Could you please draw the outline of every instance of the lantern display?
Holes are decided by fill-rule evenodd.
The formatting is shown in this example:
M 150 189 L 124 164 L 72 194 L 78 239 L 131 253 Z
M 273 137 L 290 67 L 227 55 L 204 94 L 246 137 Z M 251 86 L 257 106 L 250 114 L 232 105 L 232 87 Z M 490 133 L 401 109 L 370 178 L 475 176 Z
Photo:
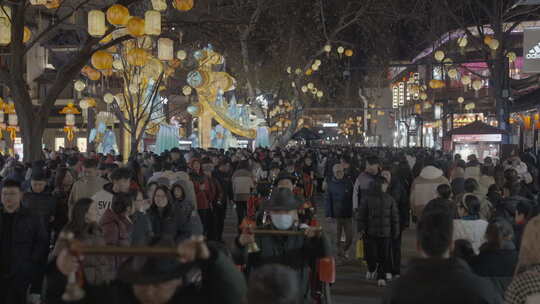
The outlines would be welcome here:
M 500 44 L 498 40 L 496 39 L 492 39 L 490 43 L 487 45 L 489 46 L 491 50 L 497 50 L 499 48 Z
M 105 51 L 99 50 L 101 51 L 97 51 L 92 55 L 91 60 L 92 65 L 97 69 L 101 70 L 110 69 L 112 68 L 113 60 L 113 58 L 111 54 Z
M 145 12 L 144 29 L 145 34 L 149 35 L 153 35 L 157 36 L 161 34 L 161 15 L 158 11 L 154 10 L 150 10 Z
M 124 6 L 119 4 L 115 4 L 108 8 L 106 12 L 107 21 L 111 24 L 117 26 L 121 26 L 126 25 L 130 17 L 128 8 Z
M 191 10 L 194 6 L 194 0 L 173 0 L 173 5 L 177 10 L 182 11 L 187 11 Z
M 2 6 L 0 10 L 0 45 L 4 45 L 2 46 L 8 45 L 11 41 L 11 7 L 7 6 Z
M 88 14 L 88 32 L 90 36 L 95 37 L 100 37 L 104 35 L 106 31 L 105 20 L 105 13 L 99 10 L 91 10 Z
M 293 80 L 293 82 L 291 82 L 291 86 L 294 88 L 296 88 L 296 84 Z
M 8 114 L 8 125 L 6 129 L 10 134 L 10 137 L 12 141 L 14 141 L 16 137 L 16 132 L 19 131 L 18 122 L 18 118 L 16 113 L 14 104 L 13 102 L 9 102 L 5 107 L 5 113 Z
M 452 69 L 448 70 L 448 76 L 454 79 L 456 79 L 458 75 L 458 71 L 455 69 Z
M 86 88 L 86 84 L 82 81 L 81 80 L 77 80 L 74 84 L 74 88 L 77 92 L 81 92 Z
M 317 95 L 318 98 L 322 98 L 324 95 L 325 94 L 321 91 L 318 91 L 316 95 Z
M 511 64 L 512 63 L 517 59 L 517 56 L 515 52 L 508 52 L 506 56 Z
M 148 60 L 149 59 L 149 55 L 144 49 L 140 48 L 134 48 L 130 50 L 129 50 L 127 54 L 127 61 L 130 65 L 137 66 L 144 66 Z
M 68 105 L 62 109 L 59 113 L 61 114 L 65 114 L 66 116 L 66 124 L 64 127 L 64 131 L 66 134 L 67 139 L 71 142 L 74 138 L 74 134 L 77 130 L 75 126 L 75 115 L 77 114 L 81 114 L 81 112 L 72 104 L 74 103 L 68 103 Z
M 343 46 L 341 46 L 337 48 L 337 52 L 340 56 L 341 55 L 344 53 L 345 49 Z
M 183 94 L 186 96 L 188 96 L 192 94 L 192 88 L 189 86 L 184 86 L 182 90 Z
M 167 60 L 165 61 L 172 60 L 174 57 L 173 41 L 171 39 L 167 38 L 159 38 L 158 41 L 158 58 L 161 60 Z
M 151 0 L 152 8 L 156 11 L 163 11 L 167 9 L 167 4 L 166 0 Z
M 51 0 L 47 2 L 44 6 L 49 9 L 55 9 L 59 7 L 61 3 L 61 0 Z
M 307 69 L 309 70 L 306 70 L 305 74 L 308 76 L 311 76 L 313 74 L 313 70 L 311 69 Z
M 144 35 L 146 27 L 145 26 L 145 20 L 141 18 L 137 17 L 133 17 L 128 20 L 126 27 L 129 33 L 134 37 L 140 37 Z
M 353 56 L 354 53 L 353 50 L 349 49 L 348 48 L 345 52 L 345 56 L 349 57 Z
M 185 60 L 187 57 L 187 52 L 184 50 L 179 50 L 176 55 L 177 59 L 181 60 Z
M 465 48 L 468 44 L 468 40 L 466 36 L 465 36 L 458 38 L 458 46 L 462 48 Z
M 301 90 L 303 93 L 307 93 L 308 89 L 308 87 L 307 86 L 303 86 L 302 85 Z
M 461 104 L 464 102 L 464 98 L 462 97 L 458 97 L 457 101 L 460 105 Z
M 483 84 L 482 80 L 477 79 L 472 82 L 472 85 L 473 89 L 477 91 L 481 89 L 483 85 Z
M 441 50 L 439 50 L 435 52 L 434 57 L 437 61 L 442 62 L 445 57 L 445 53 Z
M 472 80 L 470 76 L 468 75 L 464 75 L 461 79 L 462 84 L 466 86 L 470 84 Z

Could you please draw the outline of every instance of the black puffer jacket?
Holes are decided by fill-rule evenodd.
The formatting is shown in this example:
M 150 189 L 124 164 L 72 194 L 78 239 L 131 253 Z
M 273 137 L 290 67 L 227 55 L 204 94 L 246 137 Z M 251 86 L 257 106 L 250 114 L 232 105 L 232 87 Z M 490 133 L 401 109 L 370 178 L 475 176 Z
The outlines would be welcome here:
M 332 208 L 332 213 L 333 217 L 346 218 L 352 217 L 353 213 L 353 181 L 349 179 L 345 178 L 339 180 L 334 177 L 328 181 L 327 194 L 327 207 Z
M 35 193 L 31 189 L 24 194 L 22 203 L 23 207 L 33 214 L 39 216 L 43 217 L 48 227 L 50 227 L 49 223 L 55 218 L 57 205 L 57 199 L 52 193 L 49 188 L 40 193 Z
M 363 231 L 368 235 L 372 237 L 389 237 L 396 238 L 398 235 L 400 230 L 399 221 L 399 214 L 396 203 L 390 195 L 384 193 L 380 196 L 373 195 L 368 193 L 361 201 L 358 213 L 358 231 Z
M 155 237 L 166 238 L 170 238 L 178 243 L 191 237 L 192 233 L 191 216 L 185 216 L 177 206 L 170 203 L 161 210 L 154 204 L 148 211 L 148 215 L 152 225 L 152 230 Z

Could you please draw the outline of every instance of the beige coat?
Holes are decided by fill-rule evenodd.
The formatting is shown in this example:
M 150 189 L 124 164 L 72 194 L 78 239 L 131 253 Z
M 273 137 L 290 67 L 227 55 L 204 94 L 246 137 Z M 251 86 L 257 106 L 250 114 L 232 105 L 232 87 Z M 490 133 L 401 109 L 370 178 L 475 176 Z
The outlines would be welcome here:
M 83 198 L 91 198 L 98 192 L 102 190 L 104 185 L 108 183 L 108 181 L 101 177 L 97 176 L 83 176 L 75 182 L 73 186 L 68 200 L 68 203 L 70 214 L 72 206 L 80 199 Z
M 447 178 L 443 176 L 442 170 L 432 166 L 428 166 L 423 169 L 418 177 L 414 181 L 411 188 L 411 193 L 410 198 L 411 206 L 415 215 L 420 218 L 423 210 L 425 206 L 430 201 L 438 196 L 436 190 L 439 185 L 444 184 L 450 184 Z

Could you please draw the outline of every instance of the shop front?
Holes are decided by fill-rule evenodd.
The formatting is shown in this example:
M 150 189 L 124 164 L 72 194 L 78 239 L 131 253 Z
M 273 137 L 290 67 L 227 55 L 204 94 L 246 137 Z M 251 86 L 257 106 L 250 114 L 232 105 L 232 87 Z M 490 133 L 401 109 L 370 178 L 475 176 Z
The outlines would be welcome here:
M 482 160 L 487 157 L 500 158 L 501 149 L 501 145 L 503 141 L 503 136 L 507 134 L 505 131 L 479 121 L 477 121 L 448 132 L 446 139 L 449 144 L 445 145 L 447 152 L 452 151 L 453 154 L 460 154 L 464 160 L 470 155 L 475 154 L 478 159 Z

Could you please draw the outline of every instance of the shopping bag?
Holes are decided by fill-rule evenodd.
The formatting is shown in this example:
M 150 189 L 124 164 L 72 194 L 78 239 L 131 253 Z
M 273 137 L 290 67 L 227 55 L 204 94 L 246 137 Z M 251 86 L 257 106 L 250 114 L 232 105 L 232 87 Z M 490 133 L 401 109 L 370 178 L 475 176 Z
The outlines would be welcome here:
M 356 258 L 362 260 L 364 259 L 364 240 L 362 239 L 358 239 L 356 243 Z

